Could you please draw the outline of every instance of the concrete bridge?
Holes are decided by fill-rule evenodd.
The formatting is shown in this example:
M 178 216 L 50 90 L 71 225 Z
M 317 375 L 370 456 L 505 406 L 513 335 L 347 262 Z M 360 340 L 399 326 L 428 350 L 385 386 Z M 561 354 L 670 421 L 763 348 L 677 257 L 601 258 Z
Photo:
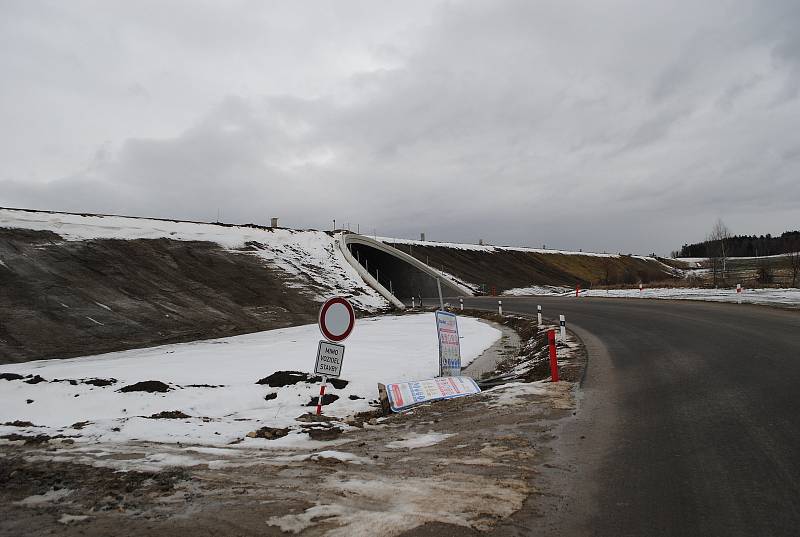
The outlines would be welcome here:
M 438 297 L 437 279 L 444 296 L 473 296 L 473 291 L 455 281 L 452 276 L 436 270 L 412 256 L 378 240 L 354 233 L 342 232 L 336 236 L 337 243 L 345 258 L 366 282 L 397 308 L 405 309 L 403 301 L 415 297 Z

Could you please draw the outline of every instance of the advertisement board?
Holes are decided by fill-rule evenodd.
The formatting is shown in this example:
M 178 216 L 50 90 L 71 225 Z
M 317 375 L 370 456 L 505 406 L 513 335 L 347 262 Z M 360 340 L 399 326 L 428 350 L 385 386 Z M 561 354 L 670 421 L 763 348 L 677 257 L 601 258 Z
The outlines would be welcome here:
M 460 341 L 458 332 L 457 317 L 455 314 L 440 310 L 436 312 L 436 319 L 439 344 L 439 354 L 440 376 L 451 377 L 456 377 L 461 375 Z
M 418 404 L 430 401 L 460 397 L 480 393 L 480 389 L 475 381 L 469 377 L 459 376 L 455 377 L 439 377 L 432 379 L 399 383 L 387 384 L 386 389 L 391 410 L 397 412 L 407 409 Z

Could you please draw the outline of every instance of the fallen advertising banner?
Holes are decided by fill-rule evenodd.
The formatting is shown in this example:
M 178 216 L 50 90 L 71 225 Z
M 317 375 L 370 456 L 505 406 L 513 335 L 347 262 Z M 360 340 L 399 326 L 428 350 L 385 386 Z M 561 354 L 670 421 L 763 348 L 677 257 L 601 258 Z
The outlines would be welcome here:
M 477 384 L 472 378 L 463 376 L 454 377 L 439 377 L 427 380 L 387 384 L 385 388 L 391 410 L 395 412 L 399 412 L 418 404 L 431 401 L 455 398 L 480 393 L 480 389 Z

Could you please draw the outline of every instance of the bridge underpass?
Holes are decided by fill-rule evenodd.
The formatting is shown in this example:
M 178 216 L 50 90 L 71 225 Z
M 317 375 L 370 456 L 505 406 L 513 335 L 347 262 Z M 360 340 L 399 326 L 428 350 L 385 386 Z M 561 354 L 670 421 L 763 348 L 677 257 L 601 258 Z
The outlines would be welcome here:
M 469 290 L 465 289 L 445 278 L 437 271 L 409 255 L 379 241 L 356 234 L 343 234 L 340 239 L 352 258 L 347 261 L 357 264 L 356 269 L 363 269 L 387 291 L 401 301 L 409 301 L 412 297 L 438 298 L 437 279 L 441 282 L 443 296 L 471 296 Z M 374 287 L 368 278 L 364 278 Z

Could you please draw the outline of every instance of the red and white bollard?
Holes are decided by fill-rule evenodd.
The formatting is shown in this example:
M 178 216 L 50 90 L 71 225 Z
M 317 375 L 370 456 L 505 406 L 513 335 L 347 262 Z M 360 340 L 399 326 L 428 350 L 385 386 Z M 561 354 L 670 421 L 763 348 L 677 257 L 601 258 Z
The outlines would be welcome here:
M 548 330 L 548 338 L 549 348 L 550 362 L 552 382 L 559 382 L 559 376 L 557 358 L 555 330 L 550 329 L 552 330 Z
M 575 294 L 576 298 L 579 297 L 580 289 L 580 284 L 576 285 L 576 290 Z
M 499 315 L 503 316 L 502 301 L 500 300 L 498 300 L 498 309 Z
M 323 397 L 324 397 L 327 380 L 327 376 L 322 378 L 322 383 L 320 387 L 320 391 L 317 405 L 316 410 L 316 415 L 321 415 L 322 409 Z

